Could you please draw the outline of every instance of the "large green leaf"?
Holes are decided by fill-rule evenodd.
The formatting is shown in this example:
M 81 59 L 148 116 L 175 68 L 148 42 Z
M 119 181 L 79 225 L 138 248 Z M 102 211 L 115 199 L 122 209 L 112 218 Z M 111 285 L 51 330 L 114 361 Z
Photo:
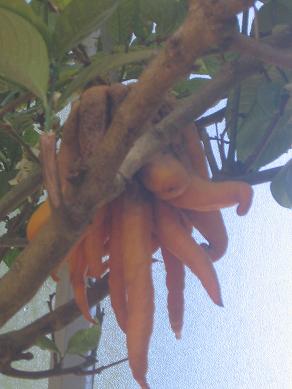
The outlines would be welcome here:
M 279 0 L 279 3 L 288 8 L 292 11 L 292 4 L 291 0 Z
M 58 10 L 63 10 L 71 1 L 72 0 L 54 0 L 55 5 L 60 9 Z
M 139 7 L 140 2 L 136 0 L 124 0 L 117 8 L 113 14 L 107 22 L 107 28 L 106 33 L 109 33 L 114 44 L 120 45 L 129 44 L 131 40 L 132 34 L 134 30 L 134 24 L 135 20 L 139 20 L 140 23 L 142 23 L 142 20 L 140 20 L 140 16 Z
M 9 90 L 10 92 L 11 86 L 7 81 L 0 78 L 0 94 L 5 93 L 7 93 Z
M 262 6 L 258 13 L 258 19 L 259 31 L 264 34 L 271 33 L 274 27 L 274 26 L 282 24 L 291 24 L 292 14 L 292 8 L 290 0 L 286 1 L 282 0 L 272 0 Z
M 99 322 L 98 324 L 86 329 L 79 330 L 69 339 L 67 347 L 66 354 L 84 354 L 97 347 L 99 343 L 101 332 L 101 328 Z
M 253 163 L 252 168 L 257 169 L 274 160 L 282 154 L 287 151 L 292 141 L 291 121 L 292 103 L 291 98 L 285 103 L 288 97 L 286 86 L 286 82 L 283 73 L 272 67 L 267 70 L 267 75 L 256 75 L 248 79 L 241 83 L 239 108 L 238 112 L 237 135 L 236 147 L 238 159 L 243 162 L 247 161 L 252 156 Z M 229 96 L 227 106 L 227 112 L 226 116 L 228 132 L 230 136 L 230 130 L 229 126 L 234 98 L 234 90 Z M 288 79 L 291 77 L 290 72 L 285 72 Z M 260 145 L 264 145 L 259 153 Z M 283 105 L 285 108 L 283 112 Z
M 44 40 L 38 31 L 34 26 L 21 16 L 4 9 L 0 4 L 0 17 L 1 21 L 0 28 L 0 77 L 26 88 L 42 99 L 46 104 L 46 96 L 49 74 L 49 67 L 47 47 Z
M 257 99 L 251 110 L 239 128 L 236 145 L 239 159 L 243 162 L 247 160 L 249 156 L 255 154 L 256 150 L 260 150 L 259 145 L 263 144 L 262 151 L 256 157 L 252 167 L 255 169 L 265 165 L 274 160 L 288 150 L 292 141 L 292 102 L 290 97 L 284 111 L 279 117 L 279 112 L 281 103 L 281 99 L 286 97 L 281 94 L 282 90 L 275 84 L 271 83 L 270 85 L 265 85 L 260 86 L 256 95 Z M 262 96 L 265 92 L 266 100 Z
M 37 16 L 30 5 L 28 5 L 25 1 L 21 0 L 0 0 L 0 8 L 4 9 L 13 13 L 17 14 L 25 19 L 36 28 L 45 40 L 48 46 L 50 43 L 50 36 L 48 30 L 46 26 L 43 22 L 42 19 Z
M 290 160 L 280 171 L 275 177 L 272 181 L 270 186 L 271 192 L 276 201 L 282 206 L 288 208 L 292 208 L 292 160 Z
M 104 22 L 109 18 L 119 3 L 119 0 L 72 0 L 60 15 L 57 21 L 55 30 L 54 39 L 56 46 L 56 57 L 60 58 L 68 51 L 77 45 L 87 36 L 93 31 L 101 27 Z
M 166 37 L 176 30 L 186 15 L 187 11 L 187 1 L 183 0 L 140 0 L 143 18 L 144 20 L 148 20 L 156 23 L 156 30 L 158 37 L 162 39 Z

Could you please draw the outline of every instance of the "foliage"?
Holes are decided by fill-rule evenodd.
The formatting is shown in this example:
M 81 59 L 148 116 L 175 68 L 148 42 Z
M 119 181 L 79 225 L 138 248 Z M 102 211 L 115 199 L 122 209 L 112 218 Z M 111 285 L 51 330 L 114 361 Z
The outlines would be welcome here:
M 60 110 L 74 99 L 81 91 L 89 86 L 112 82 L 127 82 L 137 80 L 155 53 L 164 46 L 166 40 L 179 26 L 187 13 L 188 0 L 57 0 L 46 2 L 35 0 L 28 2 L 20 0 L 0 0 L 0 137 L 0 201 L 12 188 L 15 183 L 13 179 L 21 170 L 25 178 L 38 164 L 34 148 L 38 150 L 39 132 L 53 129 L 59 139 L 61 132 L 58 117 Z M 263 64 L 261 71 L 252 75 L 228 92 L 225 113 L 217 139 L 212 141 L 213 151 L 218 154 L 219 148 L 221 170 L 215 178 L 242 177 L 258 173 L 269 164 L 290 150 L 292 142 L 292 103 L 291 92 L 292 72 L 278 66 Z M 174 85 L 172 91 L 179 104 L 185 97 L 197 94 L 219 73 L 221 68 L 229 62 L 235 67 L 240 55 L 232 51 L 223 53 L 220 49 L 212 48 L 207 55 L 197 60 L 189 77 Z M 257 15 L 258 31 L 261 36 L 268 36 L 280 26 L 291 23 L 292 17 L 292 8 L 290 0 L 270 0 L 264 2 Z M 271 192 L 275 200 L 283 207 L 292 208 L 292 178 L 291 160 L 272 178 Z M 97 328 L 93 327 L 76 335 L 69 342 L 67 352 L 84 353 L 98 345 L 100 332 Z M 18 208 L 23 220 L 8 228 L 7 236 L 24 237 L 24 224 L 31 213 L 42 192 L 40 190 L 23 200 Z M 1 253 L 2 259 L 9 267 L 20 250 L 14 247 Z M 38 340 L 39 347 L 57 352 L 54 344 L 49 338 L 43 337 Z M 95 31 L 95 54 L 89 54 L 88 44 L 85 38 Z M 28 160 L 30 165 L 22 163 Z M 252 32 L 256 30 L 253 24 Z

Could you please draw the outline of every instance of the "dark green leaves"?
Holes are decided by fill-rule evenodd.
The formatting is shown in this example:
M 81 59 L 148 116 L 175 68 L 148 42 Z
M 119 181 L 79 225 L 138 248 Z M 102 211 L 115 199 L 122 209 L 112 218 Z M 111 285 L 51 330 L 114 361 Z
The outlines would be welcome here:
M 87 36 L 93 31 L 101 27 L 104 22 L 108 19 L 115 9 L 118 3 L 118 0 L 72 0 L 59 17 L 57 21 L 54 37 L 54 40 L 57 46 L 56 49 L 56 57 L 60 58 L 69 50 L 77 45 Z
M 286 89 L 285 88 L 286 82 L 280 74 L 272 68 L 269 74 L 269 79 L 262 75 L 253 76 L 245 81 L 241 84 L 240 100 L 238 117 L 236 147 L 238 159 L 242 162 L 247 164 L 254 170 L 263 166 L 274 160 L 289 149 L 292 139 L 292 125 L 291 116 L 292 102 Z M 229 97 L 227 109 L 227 121 L 229 126 L 230 118 L 230 112 L 233 100 L 233 92 Z
M 291 24 L 292 14 L 292 4 L 290 0 L 271 0 L 260 9 L 258 13 L 258 24 L 260 33 L 264 34 L 271 33 L 273 29 L 276 25 L 287 24 Z
M 271 192 L 274 198 L 281 206 L 292 209 L 292 160 L 290 160 L 280 171 L 275 177 L 272 181 L 270 186 Z

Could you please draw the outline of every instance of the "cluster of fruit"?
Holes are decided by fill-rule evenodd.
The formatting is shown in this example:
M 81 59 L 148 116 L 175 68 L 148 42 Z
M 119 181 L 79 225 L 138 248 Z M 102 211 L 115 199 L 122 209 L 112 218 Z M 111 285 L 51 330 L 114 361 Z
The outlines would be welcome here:
M 105 272 L 109 271 L 109 287 L 111 303 L 119 326 L 126 333 L 129 362 L 134 377 L 143 389 L 149 387 L 146 380 L 148 347 L 153 325 L 154 305 L 154 295 L 152 279 L 152 256 L 160 247 L 166 270 L 166 283 L 168 291 L 168 307 L 170 326 L 179 339 L 183 323 L 185 266 L 189 268 L 198 278 L 215 304 L 222 305 L 220 288 L 213 262 L 223 256 L 227 247 L 227 236 L 225 226 L 220 212 L 221 208 L 237 205 L 237 215 L 245 215 L 251 206 L 253 190 L 247 183 L 234 181 L 212 182 L 209 178 L 205 156 L 196 127 L 192 124 L 183 129 L 171 145 L 156 155 L 142 168 L 124 193 L 110 203 L 100 208 L 79 240 L 65 257 L 69 264 L 71 281 L 76 301 L 85 318 L 92 321 L 89 311 L 86 293 L 86 277 L 100 278 Z M 59 155 L 59 168 L 61 175 L 62 189 L 66 197 L 72 173 L 72 165 L 78 158 L 90 155 L 92 144 L 88 145 L 92 132 L 88 131 L 89 123 L 105 131 L 108 124 L 101 125 L 98 121 L 106 110 L 96 115 L 96 101 L 101 101 L 105 94 L 113 93 L 112 87 L 93 87 L 81 96 L 80 100 L 73 108 L 64 128 L 63 141 Z M 29 221 L 27 229 L 28 238 L 32 239 L 50 215 L 49 203 L 45 202 L 38 208 Z M 207 242 L 199 245 L 192 236 L 193 227 L 205 237 Z M 120 88 L 119 102 L 126 96 L 124 87 Z M 87 124 L 88 143 L 82 127 L 82 121 Z M 87 98 L 94 95 L 89 109 Z M 168 109 L 163 108 L 161 112 L 165 115 Z M 82 104 L 87 107 L 86 112 L 82 108 Z M 76 135 L 77 128 L 81 132 Z

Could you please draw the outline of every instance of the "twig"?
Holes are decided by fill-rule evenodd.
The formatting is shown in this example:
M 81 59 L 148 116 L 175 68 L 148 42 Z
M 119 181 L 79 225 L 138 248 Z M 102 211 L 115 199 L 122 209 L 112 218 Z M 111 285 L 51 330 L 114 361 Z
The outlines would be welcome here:
M 76 374 L 78 375 L 93 375 L 100 374 L 105 370 L 118 365 L 127 361 L 128 361 L 128 359 L 127 357 L 120 360 L 110 363 L 110 364 L 98 367 L 96 369 L 81 371 Z
M 217 175 L 219 170 L 218 167 L 216 160 L 214 156 L 213 150 L 211 146 L 209 136 L 206 130 L 205 129 L 201 129 L 200 132 L 201 138 L 204 145 L 204 148 L 207 159 L 213 176 L 215 176 Z
M 217 122 L 221 122 L 224 119 L 226 111 L 226 108 L 223 108 L 207 116 L 203 116 L 202 118 L 196 120 L 195 123 L 197 126 L 198 127 L 206 127 L 213 124 Z
M 49 294 L 49 300 L 47 302 L 50 314 L 52 311 L 53 313 L 53 302 L 55 298 L 56 294 L 55 292 L 51 294 Z M 53 355 L 53 366 L 56 367 L 58 363 L 58 356 L 56 352 L 54 352 Z M 53 331 L 50 333 L 51 335 L 52 340 L 55 344 L 55 332 Z
M 275 176 L 279 173 L 283 166 L 273 168 L 264 170 L 261 171 L 248 173 L 244 175 L 234 176 L 230 177 L 229 175 L 220 175 L 215 178 L 215 181 L 224 181 L 232 179 L 232 180 L 239 181 L 243 181 L 248 183 L 251 185 L 257 185 L 265 183 L 271 182 Z
M 100 374 L 104 371 L 127 361 L 129 358 L 124 358 L 118 361 L 113 362 L 107 365 L 103 365 L 95 369 L 88 370 L 84 370 L 89 367 L 95 363 L 95 358 L 86 357 L 86 360 L 82 363 L 66 368 L 62 368 L 61 366 L 57 366 L 51 369 L 40 371 L 25 371 L 14 368 L 10 366 L 5 369 L 2 373 L 8 376 L 16 378 L 28 379 L 33 380 L 47 378 L 55 376 L 74 374 L 80 376 L 86 376 Z
M 231 110 L 231 119 L 229 124 L 226 126 L 230 128 L 230 141 L 227 156 L 226 162 L 223 167 L 223 170 L 228 169 L 232 170 L 235 160 L 236 141 L 237 137 L 238 116 L 239 110 L 240 98 L 241 90 L 240 85 L 239 85 L 235 87 L 232 105 Z
M 25 371 L 21 370 L 8 366 L 2 370 L 2 374 L 12 377 L 17 378 L 34 380 L 38 379 L 42 379 L 51 377 L 72 374 L 79 374 L 83 372 L 85 368 L 89 367 L 95 362 L 88 357 L 87 360 L 80 364 L 75 365 L 71 367 L 63 368 L 61 366 L 57 366 L 51 369 L 39 371 Z

